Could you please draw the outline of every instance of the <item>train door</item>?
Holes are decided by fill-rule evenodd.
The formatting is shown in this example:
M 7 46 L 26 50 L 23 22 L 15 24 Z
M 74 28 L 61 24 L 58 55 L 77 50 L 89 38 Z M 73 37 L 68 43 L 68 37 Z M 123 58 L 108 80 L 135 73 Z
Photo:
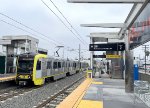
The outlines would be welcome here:
M 46 77 L 47 75 L 47 60 L 44 58 L 42 58 L 41 62 L 42 60 L 41 64 L 42 76 L 42 77 Z
M 67 73 L 69 72 L 68 67 L 68 62 L 66 60 L 65 64 L 65 68 Z
M 70 62 L 71 73 L 73 70 L 73 62 Z
M 59 62 L 55 61 L 53 63 L 53 71 L 52 72 L 54 76 L 58 74 L 58 63 Z
M 65 65 L 65 61 L 63 61 L 62 64 L 63 72 L 66 73 L 67 73 Z
M 69 72 L 71 73 L 72 72 L 71 63 L 70 61 L 68 65 L 69 65 Z
M 42 78 L 42 73 L 41 66 L 41 62 L 40 58 L 37 62 L 36 71 L 36 78 Z
M 76 67 L 76 62 L 74 62 L 73 65 L 73 74 L 76 73 L 77 68 Z
M 51 76 L 52 75 L 52 71 L 51 73 L 52 69 L 52 62 L 53 61 L 49 60 L 47 62 L 47 76 Z
M 63 72 L 62 63 L 61 61 L 58 61 L 58 74 L 61 74 Z

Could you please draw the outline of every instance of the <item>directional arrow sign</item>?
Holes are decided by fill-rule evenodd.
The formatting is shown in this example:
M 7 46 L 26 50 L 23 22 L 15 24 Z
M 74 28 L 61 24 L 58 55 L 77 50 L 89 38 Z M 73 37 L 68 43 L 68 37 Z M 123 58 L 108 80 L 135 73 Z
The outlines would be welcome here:
M 125 44 L 123 43 L 109 43 L 105 44 L 90 44 L 89 47 L 89 51 L 124 51 L 125 49 Z

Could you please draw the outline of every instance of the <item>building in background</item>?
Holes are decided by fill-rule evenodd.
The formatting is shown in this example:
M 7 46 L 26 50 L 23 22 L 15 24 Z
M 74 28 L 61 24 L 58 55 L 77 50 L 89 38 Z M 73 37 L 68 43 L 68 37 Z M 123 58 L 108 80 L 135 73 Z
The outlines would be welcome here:
M 10 73 L 15 72 L 16 61 L 17 57 L 15 56 L 22 54 L 22 53 L 26 53 L 31 52 L 38 53 L 38 46 L 39 40 L 30 36 L 26 35 L 20 35 L 16 36 L 2 36 L 2 38 L 0 40 L 0 45 L 2 45 L 2 50 L 3 56 L 0 55 L 1 65 L 3 65 L 3 67 L 1 67 L 0 73 L 2 74 L 6 73 Z

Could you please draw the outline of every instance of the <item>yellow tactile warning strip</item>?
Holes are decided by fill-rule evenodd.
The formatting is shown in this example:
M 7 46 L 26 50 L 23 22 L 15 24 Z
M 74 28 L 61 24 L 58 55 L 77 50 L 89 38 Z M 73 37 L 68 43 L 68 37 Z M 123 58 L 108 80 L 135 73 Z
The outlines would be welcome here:
M 81 100 L 81 101 L 77 108 L 103 108 L 103 102 L 101 101 L 97 101 L 85 100 Z
M 103 84 L 103 82 L 94 82 L 96 81 L 92 82 L 92 84 Z
M 96 100 L 88 100 L 82 98 L 85 96 L 85 95 L 89 87 L 93 84 L 100 85 L 104 83 L 102 82 L 96 82 L 88 78 L 76 89 L 64 100 L 55 108 L 103 108 L 103 101 L 98 100 L 94 101 Z
M 80 102 L 76 108 L 103 108 L 103 101 L 97 100 L 87 100 L 83 98 L 80 100 Z M 102 82 L 97 82 L 93 81 L 87 91 L 88 91 L 93 84 L 96 85 L 100 85 L 104 83 Z M 84 96 L 88 94 L 86 93 L 85 93 Z M 102 91 L 97 91 L 100 92 Z M 96 90 L 95 92 L 97 92 Z M 94 95 L 94 94 L 93 93 L 93 95 Z
M 83 97 L 85 92 L 89 86 L 92 82 L 92 79 L 87 79 L 78 87 L 66 98 L 55 108 L 76 108 L 74 107 L 76 103 L 77 105 L 79 98 L 81 102 L 82 97 Z
M 0 78 L 0 82 L 10 81 L 11 80 L 15 80 L 16 76 L 8 76 L 10 77 L 6 77 Z

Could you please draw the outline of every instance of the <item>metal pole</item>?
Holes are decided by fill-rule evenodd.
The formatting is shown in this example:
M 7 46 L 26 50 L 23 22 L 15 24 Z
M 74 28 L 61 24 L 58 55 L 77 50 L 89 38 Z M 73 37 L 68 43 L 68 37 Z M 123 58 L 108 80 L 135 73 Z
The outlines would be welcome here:
M 63 60 L 64 58 L 64 47 L 63 49 Z
M 94 53 L 95 52 L 91 51 L 90 64 L 90 68 L 93 69 L 93 57 Z M 93 40 L 91 36 L 90 39 L 90 43 L 93 44 Z
M 80 61 L 81 57 L 80 58 L 81 54 L 81 48 L 79 43 L 79 63 L 80 65 Z M 80 66 L 80 68 L 81 68 L 81 67 Z
M 8 69 L 7 68 L 8 56 L 8 46 L 6 44 L 6 51 L 5 64 L 5 74 L 6 74 Z
M 146 73 L 146 44 L 145 46 L 145 75 Z

